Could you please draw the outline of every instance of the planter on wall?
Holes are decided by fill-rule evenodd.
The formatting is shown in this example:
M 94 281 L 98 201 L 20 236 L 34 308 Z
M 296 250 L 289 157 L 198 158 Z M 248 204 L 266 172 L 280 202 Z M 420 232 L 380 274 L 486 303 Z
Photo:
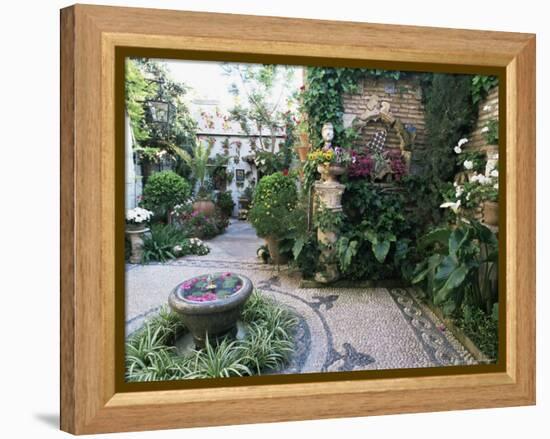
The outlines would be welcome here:
M 305 162 L 307 159 L 307 157 L 310 147 L 309 145 L 305 145 L 303 144 L 294 148 L 297 152 L 299 157 L 299 159 L 301 162 Z
M 499 220 L 498 222 L 499 216 L 499 206 L 497 202 L 490 201 L 486 201 L 483 203 L 482 210 L 483 222 L 488 225 L 493 226 L 498 226 Z

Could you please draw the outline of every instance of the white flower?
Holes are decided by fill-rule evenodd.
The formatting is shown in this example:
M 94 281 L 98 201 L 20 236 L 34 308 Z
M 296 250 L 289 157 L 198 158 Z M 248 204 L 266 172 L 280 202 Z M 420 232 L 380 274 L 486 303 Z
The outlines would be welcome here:
M 479 180 L 480 175 L 477 172 L 475 173 L 474 174 L 470 176 L 469 181 L 472 182 L 478 182 Z
M 489 131 L 489 127 L 487 126 L 486 126 L 482 128 L 481 133 L 487 133 Z
M 147 221 L 151 218 L 152 214 L 152 212 L 142 208 L 138 207 L 126 211 L 126 220 L 130 222 L 139 223 L 146 221 Z
M 493 185 L 493 188 L 497 190 L 499 189 L 499 184 L 497 183 Z
M 461 186 L 458 186 L 456 187 L 455 196 L 458 198 L 463 194 L 464 190 L 465 189 Z
M 460 154 L 462 152 L 462 148 L 461 150 L 460 146 L 456 146 L 454 147 L 454 151 L 456 154 Z
M 464 161 L 464 165 L 465 169 L 470 170 L 473 168 L 473 161 L 469 160 L 465 160 L 467 161 Z
M 466 200 L 469 201 L 471 196 L 471 192 L 468 192 L 466 195 Z
M 483 111 L 489 111 L 493 108 L 489 105 L 486 105 L 483 107 Z
M 490 177 L 484 176 L 482 175 L 480 179 L 480 183 L 483 185 L 487 185 L 492 183 L 492 179 Z
M 460 206 L 461 202 L 459 199 L 458 201 L 454 202 L 447 202 L 440 205 L 440 208 L 449 208 L 456 214 Z
M 498 178 L 499 174 L 498 170 L 495 169 L 491 170 L 490 175 L 492 177 Z
M 177 245 L 173 247 L 173 251 L 176 253 L 180 253 L 183 249 L 181 245 Z
M 463 138 L 458 141 L 458 147 L 463 147 L 461 146 L 468 142 L 468 139 L 467 138 Z

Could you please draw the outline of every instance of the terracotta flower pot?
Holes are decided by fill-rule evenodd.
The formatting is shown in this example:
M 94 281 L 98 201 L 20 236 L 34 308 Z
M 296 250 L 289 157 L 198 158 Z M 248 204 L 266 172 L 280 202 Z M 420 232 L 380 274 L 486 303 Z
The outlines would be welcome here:
M 277 265 L 281 265 L 287 263 L 288 261 L 287 257 L 281 254 L 279 250 L 279 241 L 276 237 L 265 237 L 266 244 L 268 248 L 273 263 Z
M 198 200 L 193 203 L 193 210 L 196 212 L 202 213 L 208 216 L 213 215 L 215 211 L 215 205 L 212 201 L 208 200 Z
M 499 220 L 499 206 L 497 202 L 489 201 L 485 201 L 482 208 L 483 222 L 488 225 L 493 226 L 498 226 Z
M 310 148 L 310 145 L 307 145 L 301 144 L 301 146 L 294 147 L 297 152 L 299 157 L 299 159 L 301 162 L 305 162 L 307 160 L 307 156 Z

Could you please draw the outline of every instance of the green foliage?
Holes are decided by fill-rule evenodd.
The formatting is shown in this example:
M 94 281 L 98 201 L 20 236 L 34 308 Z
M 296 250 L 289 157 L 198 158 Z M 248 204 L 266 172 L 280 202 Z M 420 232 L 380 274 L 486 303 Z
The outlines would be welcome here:
M 492 310 L 493 305 L 498 300 L 496 291 L 491 282 L 492 274 L 498 263 L 498 243 L 494 234 L 486 227 L 473 219 L 468 223 L 462 222 L 457 226 L 453 228 L 447 226 L 433 229 L 420 240 L 418 244 L 419 250 L 426 251 L 426 256 L 422 262 L 417 265 L 412 282 L 424 286 L 429 298 L 435 305 L 442 306 L 443 311 L 448 315 L 458 311 L 464 302 L 474 305 L 489 314 Z
M 483 133 L 485 139 L 487 143 L 491 145 L 495 145 L 498 144 L 499 140 L 499 125 L 498 120 L 494 119 L 491 119 L 487 124 L 485 128 L 486 128 L 486 132 Z
M 156 93 L 155 83 L 146 81 L 136 62 L 131 59 L 127 59 L 125 66 L 125 82 L 126 110 L 130 119 L 135 140 L 139 143 L 149 140 L 150 134 L 145 121 L 145 110 L 143 104 L 147 99 L 151 99 Z
M 219 209 L 222 214 L 227 217 L 230 217 L 232 213 L 235 206 L 232 196 L 230 192 L 218 192 L 216 199 L 216 205 Z
M 477 151 L 469 151 L 463 152 L 458 155 L 457 162 L 460 170 L 465 171 L 464 162 L 468 161 L 472 162 L 473 166 L 469 171 L 480 173 L 485 173 L 485 166 L 487 161 L 485 153 L 481 151 Z
M 353 279 L 378 279 L 402 277 L 412 269 L 410 265 L 410 254 L 412 250 L 409 245 L 414 235 L 415 231 L 405 215 L 405 199 L 400 193 L 383 193 L 378 185 L 365 181 L 354 181 L 347 183 L 342 201 L 345 218 L 341 226 L 341 234 L 336 246 L 339 265 L 341 272 L 347 277 Z
M 462 316 L 455 322 L 464 332 L 475 344 L 482 351 L 491 359 L 497 360 L 498 356 L 498 304 L 495 303 L 492 314 L 488 315 L 476 307 L 465 305 L 462 310 Z
M 474 75 L 471 80 L 471 92 L 472 100 L 473 104 L 478 104 L 481 100 L 485 98 L 490 90 L 494 87 L 498 85 L 498 77 L 494 76 Z
M 197 255 L 203 255 L 209 253 L 209 248 L 203 243 L 193 238 L 188 238 L 186 232 L 175 226 L 171 225 L 156 224 L 151 227 L 150 234 L 145 236 L 144 241 L 143 263 L 147 263 L 156 261 L 165 262 L 180 257 L 192 254 Z
M 423 155 L 415 160 L 422 165 L 426 178 L 441 180 L 449 180 L 455 175 L 455 160 L 453 148 L 457 141 L 471 131 L 476 117 L 475 107 L 472 102 L 471 89 L 471 75 L 440 74 L 436 72 L 430 80 L 424 82 L 426 134 L 428 147 Z
M 180 148 L 176 148 L 175 151 L 180 158 L 191 170 L 192 175 L 198 182 L 197 196 L 200 197 L 205 195 L 206 188 L 205 185 L 205 180 L 207 176 L 207 167 L 209 159 L 213 146 L 210 142 L 206 145 L 199 143 L 191 147 L 191 154 L 187 151 Z
M 184 333 L 185 329 L 178 316 L 164 308 L 160 311 L 159 315 L 147 321 L 143 327 L 129 338 L 126 344 L 126 380 L 131 381 L 158 381 L 184 379 L 213 378 L 236 376 L 259 375 L 279 369 L 285 365 L 293 350 L 293 338 L 297 320 L 290 312 L 281 307 L 258 291 L 254 291 L 244 307 L 242 318 L 247 328 L 246 337 L 242 340 L 230 341 L 226 339 L 216 344 L 207 342 L 204 349 L 196 351 L 185 357 L 178 356 L 174 345 L 176 337 Z
M 272 236 L 279 237 L 285 234 L 290 223 L 290 217 L 289 213 L 293 211 L 297 202 L 297 193 L 296 184 L 294 178 L 290 176 L 286 176 L 279 172 L 263 177 L 259 182 L 255 189 L 252 205 L 248 215 L 249 220 L 255 229 L 258 235 L 263 237 Z
M 163 171 L 154 174 L 149 177 L 143 191 L 142 206 L 152 211 L 156 214 L 166 216 L 176 205 L 184 203 L 191 196 L 191 186 L 186 180 L 172 171 Z
M 165 151 L 177 158 L 175 147 L 187 148 L 195 144 L 196 122 L 191 116 L 183 98 L 189 89 L 183 83 L 174 81 L 169 75 L 165 64 L 157 61 L 141 58 L 127 60 L 126 67 L 126 100 L 127 110 L 138 148 L 141 151 L 148 147 L 150 152 L 156 149 L 156 153 Z M 170 119 L 167 124 L 156 123 L 153 119 L 147 101 L 161 101 L 169 104 L 172 109 Z
M 322 230 L 328 232 L 338 232 L 342 228 L 344 221 L 344 215 L 340 212 L 335 212 L 328 209 L 323 206 L 321 206 L 315 214 L 314 219 L 314 227 Z

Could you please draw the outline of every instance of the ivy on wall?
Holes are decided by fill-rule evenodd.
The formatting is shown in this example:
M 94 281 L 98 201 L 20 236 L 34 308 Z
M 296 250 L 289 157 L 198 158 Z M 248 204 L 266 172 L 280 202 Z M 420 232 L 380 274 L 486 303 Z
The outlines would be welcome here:
M 334 127 L 334 137 L 333 144 L 347 147 L 356 136 L 352 129 L 345 129 L 343 125 L 343 93 L 356 93 L 359 80 L 366 77 L 381 78 L 386 78 L 397 80 L 408 74 L 405 72 L 376 69 L 356 68 L 309 67 L 306 71 L 306 86 L 302 96 L 303 102 L 303 109 L 308 116 L 308 120 L 310 132 L 310 139 L 314 148 L 322 145 L 321 130 L 324 123 L 331 122 Z

